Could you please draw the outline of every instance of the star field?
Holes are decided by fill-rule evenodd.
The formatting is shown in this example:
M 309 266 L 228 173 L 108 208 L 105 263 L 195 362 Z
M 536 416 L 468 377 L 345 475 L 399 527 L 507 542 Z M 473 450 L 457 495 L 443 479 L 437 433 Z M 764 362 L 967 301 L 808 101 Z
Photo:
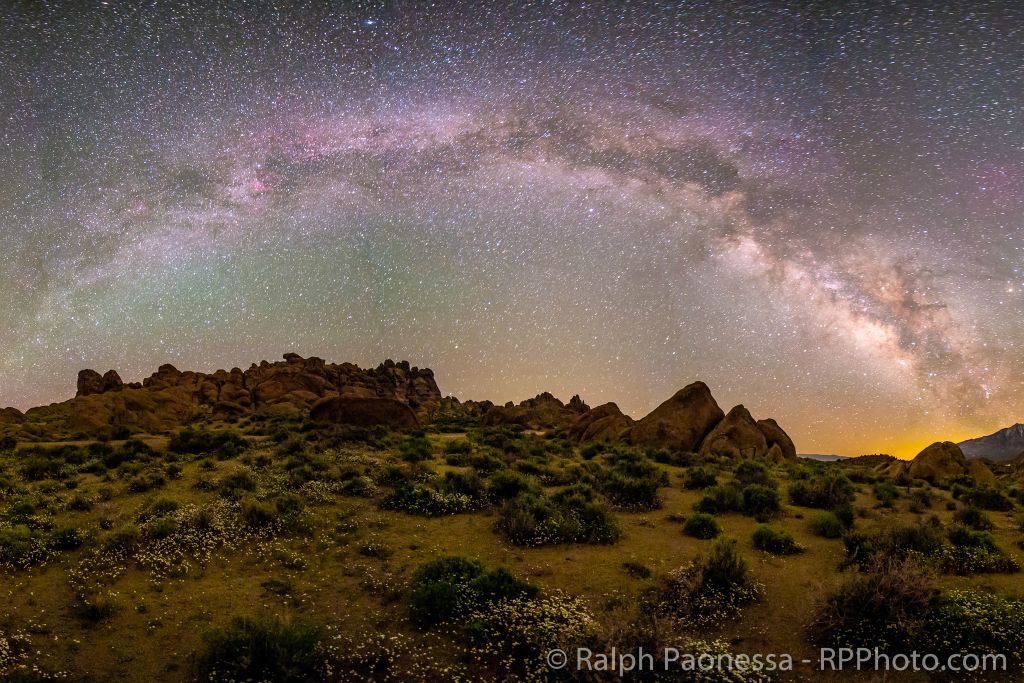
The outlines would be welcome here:
M 939 3 L 912 8 L 866 3 L 667 2 L 628 3 L 319 3 L 24 3 L 0 12 L 0 404 L 24 408 L 71 397 L 79 368 L 117 369 L 126 381 L 144 378 L 163 362 L 208 372 L 292 352 L 373 366 L 388 356 L 435 369 L 442 391 L 466 398 L 518 401 L 547 389 L 564 398 L 579 392 L 592 406 L 610 400 L 638 418 L 689 381 L 704 380 L 724 407 L 742 402 L 758 417 L 776 417 L 804 452 L 852 454 L 883 451 L 906 456 L 935 439 L 957 440 L 1020 422 L 1024 372 L 1024 11 L 1013 2 Z

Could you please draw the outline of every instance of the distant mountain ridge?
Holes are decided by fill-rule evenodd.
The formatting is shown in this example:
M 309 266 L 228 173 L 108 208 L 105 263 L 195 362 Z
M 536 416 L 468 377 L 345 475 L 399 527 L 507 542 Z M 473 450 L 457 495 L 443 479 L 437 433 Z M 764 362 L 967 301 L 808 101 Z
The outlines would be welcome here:
M 967 458 L 984 458 L 995 461 L 1003 461 L 1010 460 L 1024 453 L 1024 424 L 1019 423 L 989 435 L 963 441 L 958 444 Z

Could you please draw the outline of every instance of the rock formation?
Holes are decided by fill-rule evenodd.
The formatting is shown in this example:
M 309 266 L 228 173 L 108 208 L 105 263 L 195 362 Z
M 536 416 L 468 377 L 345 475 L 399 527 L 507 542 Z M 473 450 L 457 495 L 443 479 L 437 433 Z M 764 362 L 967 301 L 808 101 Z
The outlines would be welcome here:
M 318 358 L 305 359 L 295 354 L 286 354 L 283 361 L 254 364 L 246 371 L 237 368 L 209 373 L 182 371 L 167 363 L 140 384 L 124 384 L 114 370 L 102 375 L 92 370 L 83 370 L 78 377 L 77 396 L 69 401 L 28 410 L 23 419 L 24 427 L 33 436 L 91 435 L 104 426 L 124 426 L 134 431 L 156 433 L 172 430 L 185 423 L 202 417 L 234 417 L 260 414 L 305 417 L 314 404 L 326 398 L 388 398 L 399 402 L 418 415 L 428 415 L 441 399 L 432 371 L 389 360 L 372 369 L 362 369 L 351 363 L 329 364 Z
M 696 452 L 705 438 L 725 416 L 713 397 L 708 387 L 702 382 L 696 382 L 685 387 L 659 406 L 647 416 L 633 424 L 626 435 L 626 440 L 633 445 L 654 447 Z
M 705 438 L 700 447 L 699 454 L 703 457 L 726 457 L 730 458 L 753 457 L 764 457 L 768 450 L 768 444 L 763 432 L 743 405 L 737 405 L 719 422 Z
M 880 466 L 879 471 L 897 477 L 904 476 L 913 479 L 921 479 L 934 483 L 940 482 L 961 476 L 971 477 L 977 484 L 995 483 L 995 476 L 987 465 L 981 461 L 968 461 L 957 444 L 950 442 L 935 442 L 924 449 L 910 461 L 898 461 Z
M 574 422 L 581 414 L 590 409 L 576 394 L 567 405 L 548 392 L 543 392 L 535 397 L 523 401 L 517 405 L 509 402 L 502 406 L 493 406 L 482 414 L 481 423 L 488 426 L 511 425 L 518 425 L 535 430 L 565 428 Z
M 604 442 L 618 442 L 633 423 L 631 418 L 623 414 L 615 403 L 607 403 L 581 414 L 568 430 L 570 438 L 579 443 Z

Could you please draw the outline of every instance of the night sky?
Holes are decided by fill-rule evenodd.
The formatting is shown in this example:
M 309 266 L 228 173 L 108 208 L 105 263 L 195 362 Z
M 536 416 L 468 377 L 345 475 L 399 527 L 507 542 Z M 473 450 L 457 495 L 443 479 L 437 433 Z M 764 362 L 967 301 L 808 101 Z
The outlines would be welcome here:
M 117 369 L 126 381 L 139 380 L 165 362 L 204 372 L 297 353 L 372 366 L 389 357 L 434 368 L 442 391 L 464 398 L 519 401 L 546 389 L 565 399 L 577 392 L 591 405 L 613 400 L 637 418 L 692 380 L 705 380 L 724 408 L 742 402 L 758 417 L 776 417 L 804 452 L 851 454 L 884 451 L 907 457 L 931 441 L 984 434 L 1024 419 L 1024 11 L 1018 2 L 914 3 L 914 9 L 871 3 L 353 3 L 235 7 L 215 2 L 126 4 L 111 1 L 83 10 L 83 3 L 5 3 L 0 21 L 0 404 L 22 408 L 72 397 L 79 368 Z

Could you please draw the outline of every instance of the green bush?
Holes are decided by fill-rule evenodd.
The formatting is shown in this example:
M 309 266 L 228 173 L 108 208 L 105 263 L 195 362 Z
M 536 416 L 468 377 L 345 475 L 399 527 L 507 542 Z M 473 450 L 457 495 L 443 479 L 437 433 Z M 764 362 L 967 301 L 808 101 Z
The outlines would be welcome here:
M 324 658 L 320 650 L 321 628 L 301 620 L 283 622 L 274 617 L 255 618 L 235 617 L 225 629 L 211 631 L 205 634 L 203 648 L 196 658 L 196 670 L 198 681 L 272 681 L 284 683 L 298 683 L 325 679 Z
M 1017 562 L 998 548 L 993 537 L 987 532 L 973 530 L 961 524 L 954 524 L 945 533 L 940 522 L 934 517 L 914 525 L 896 527 L 879 531 L 873 534 L 849 533 L 844 538 L 847 557 L 844 564 L 855 564 L 863 570 L 880 562 L 900 562 L 909 559 L 934 567 L 938 571 L 949 574 L 966 575 L 981 573 L 1013 573 L 1019 570 Z
M 717 482 L 715 473 L 709 469 L 701 466 L 692 466 L 687 468 L 684 483 L 684 488 L 691 490 L 705 489 L 716 485 Z
M 562 490 L 549 497 L 542 494 L 529 492 L 521 493 L 504 505 L 496 527 L 510 542 L 517 545 L 534 546 L 563 543 L 611 544 L 619 537 L 619 529 L 614 519 L 589 486 L 578 484 Z
M 523 492 L 535 490 L 535 486 L 528 477 L 518 472 L 505 469 L 494 473 L 489 477 L 488 488 L 490 497 L 496 500 L 505 500 L 513 498 Z
M 999 490 L 986 486 L 982 486 L 966 490 L 959 495 L 960 499 L 968 505 L 977 507 L 983 510 L 996 511 L 1009 511 L 1013 509 L 1014 505 L 1013 501 L 1005 495 Z
M 833 466 L 807 479 L 799 479 L 791 482 L 788 488 L 789 500 L 795 505 L 825 509 L 831 509 L 843 507 L 849 505 L 854 500 L 854 488 L 852 482 L 834 466 Z
M 15 437 L 8 435 L 4 435 L 0 440 L 0 452 L 10 452 L 14 451 L 17 446 L 18 441 Z
M 661 502 L 657 492 L 659 487 L 668 485 L 668 475 L 650 459 L 632 451 L 618 451 L 608 456 L 613 466 L 600 474 L 601 490 L 611 503 L 621 508 L 632 510 L 652 510 L 661 507 Z
M 981 531 L 990 530 L 994 528 L 992 521 L 981 510 L 976 507 L 970 505 L 954 513 L 953 517 L 954 521 L 975 530 Z
M 781 508 L 779 495 L 776 489 L 762 484 L 753 483 L 748 485 L 742 490 L 743 504 L 743 512 L 761 521 L 765 521 L 780 512 Z
M 809 527 L 812 533 L 825 538 L 834 539 L 840 538 L 845 532 L 845 525 L 834 512 L 828 511 L 822 511 L 815 514 L 809 521 Z
M 537 593 L 536 588 L 515 578 L 512 574 L 503 568 L 489 570 L 478 561 L 456 556 L 445 556 L 422 565 L 415 571 L 410 589 L 410 619 L 418 628 L 426 628 L 465 616 L 471 611 L 499 601 L 523 597 L 531 597 Z
M 737 615 L 742 607 L 758 600 L 761 592 L 761 587 L 749 577 L 746 561 L 738 554 L 735 540 L 720 538 L 714 542 L 710 553 L 706 558 L 699 556 L 686 566 L 670 574 L 662 591 L 657 604 L 660 611 L 666 612 L 697 628 L 709 627 Z
M 203 454 L 215 455 L 219 460 L 236 456 L 245 450 L 248 446 L 248 441 L 238 433 L 230 430 L 216 431 L 197 429 L 186 427 L 173 436 L 168 445 L 168 450 L 173 453 L 198 455 Z
M 413 435 L 405 438 L 399 445 L 399 452 L 404 460 L 408 462 L 418 462 L 431 459 L 433 456 L 433 449 L 431 443 L 425 436 L 419 435 Z
M 714 486 L 693 506 L 696 511 L 711 514 L 718 514 L 741 511 L 743 506 L 743 496 L 739 489 L 732 486 Z
M 803 548 L 797 544 L 791 534 L 783 530 L 775 530 L 763 524 L 757 527 L 752 535 L 752 541 L 755 548 L 772 554 L 787 555 L 802 552 Z
M 898 652 L 914 644 L 915 622 L 932 609 L 938 593 L 932 575 L 914 562 L 881 560 L 872 563 L 866 573 L 856 575 L 826 597 L 818 607 L 807 632 L 812 642 L 825 647 L 876 647 L 885 652 Z
M 52 546 L 59 550 L 73 550 L 82 546 L 83 539 L 80 533 L 76 528 L 70 527 L 59 527 L 50 532 L 51 542 Z
M 428 517 L 437 517 L 466 512 L 478 508 L 481 502 L 463 493 L 448 491 L 442 491 L 427 485 L 402 481 L 395 486 L 394 491 L 383 498 L 380 504 L 382 509 L 398 510 L 410 514 Z
M 762 462 L 754 460 L 742 460 L 736 467 L 734 471 L 734 475 L 739 488 L 755 484 L 775 489 L 776 484 L 767 466 Z
M 876 482 L 873 487 L 873 494 L 879 502 L 882 507 L 892 507 L 893 502 L 899 497 L 899 492 L 897 488 L 895 480 L 887 477 Z
M 706 513 L 696 512 L 686 519 L 683 528 L 683 532 L 688 535 L 703 540 L 715 538 L 721 533 L 721 528 L 714 516 Z

